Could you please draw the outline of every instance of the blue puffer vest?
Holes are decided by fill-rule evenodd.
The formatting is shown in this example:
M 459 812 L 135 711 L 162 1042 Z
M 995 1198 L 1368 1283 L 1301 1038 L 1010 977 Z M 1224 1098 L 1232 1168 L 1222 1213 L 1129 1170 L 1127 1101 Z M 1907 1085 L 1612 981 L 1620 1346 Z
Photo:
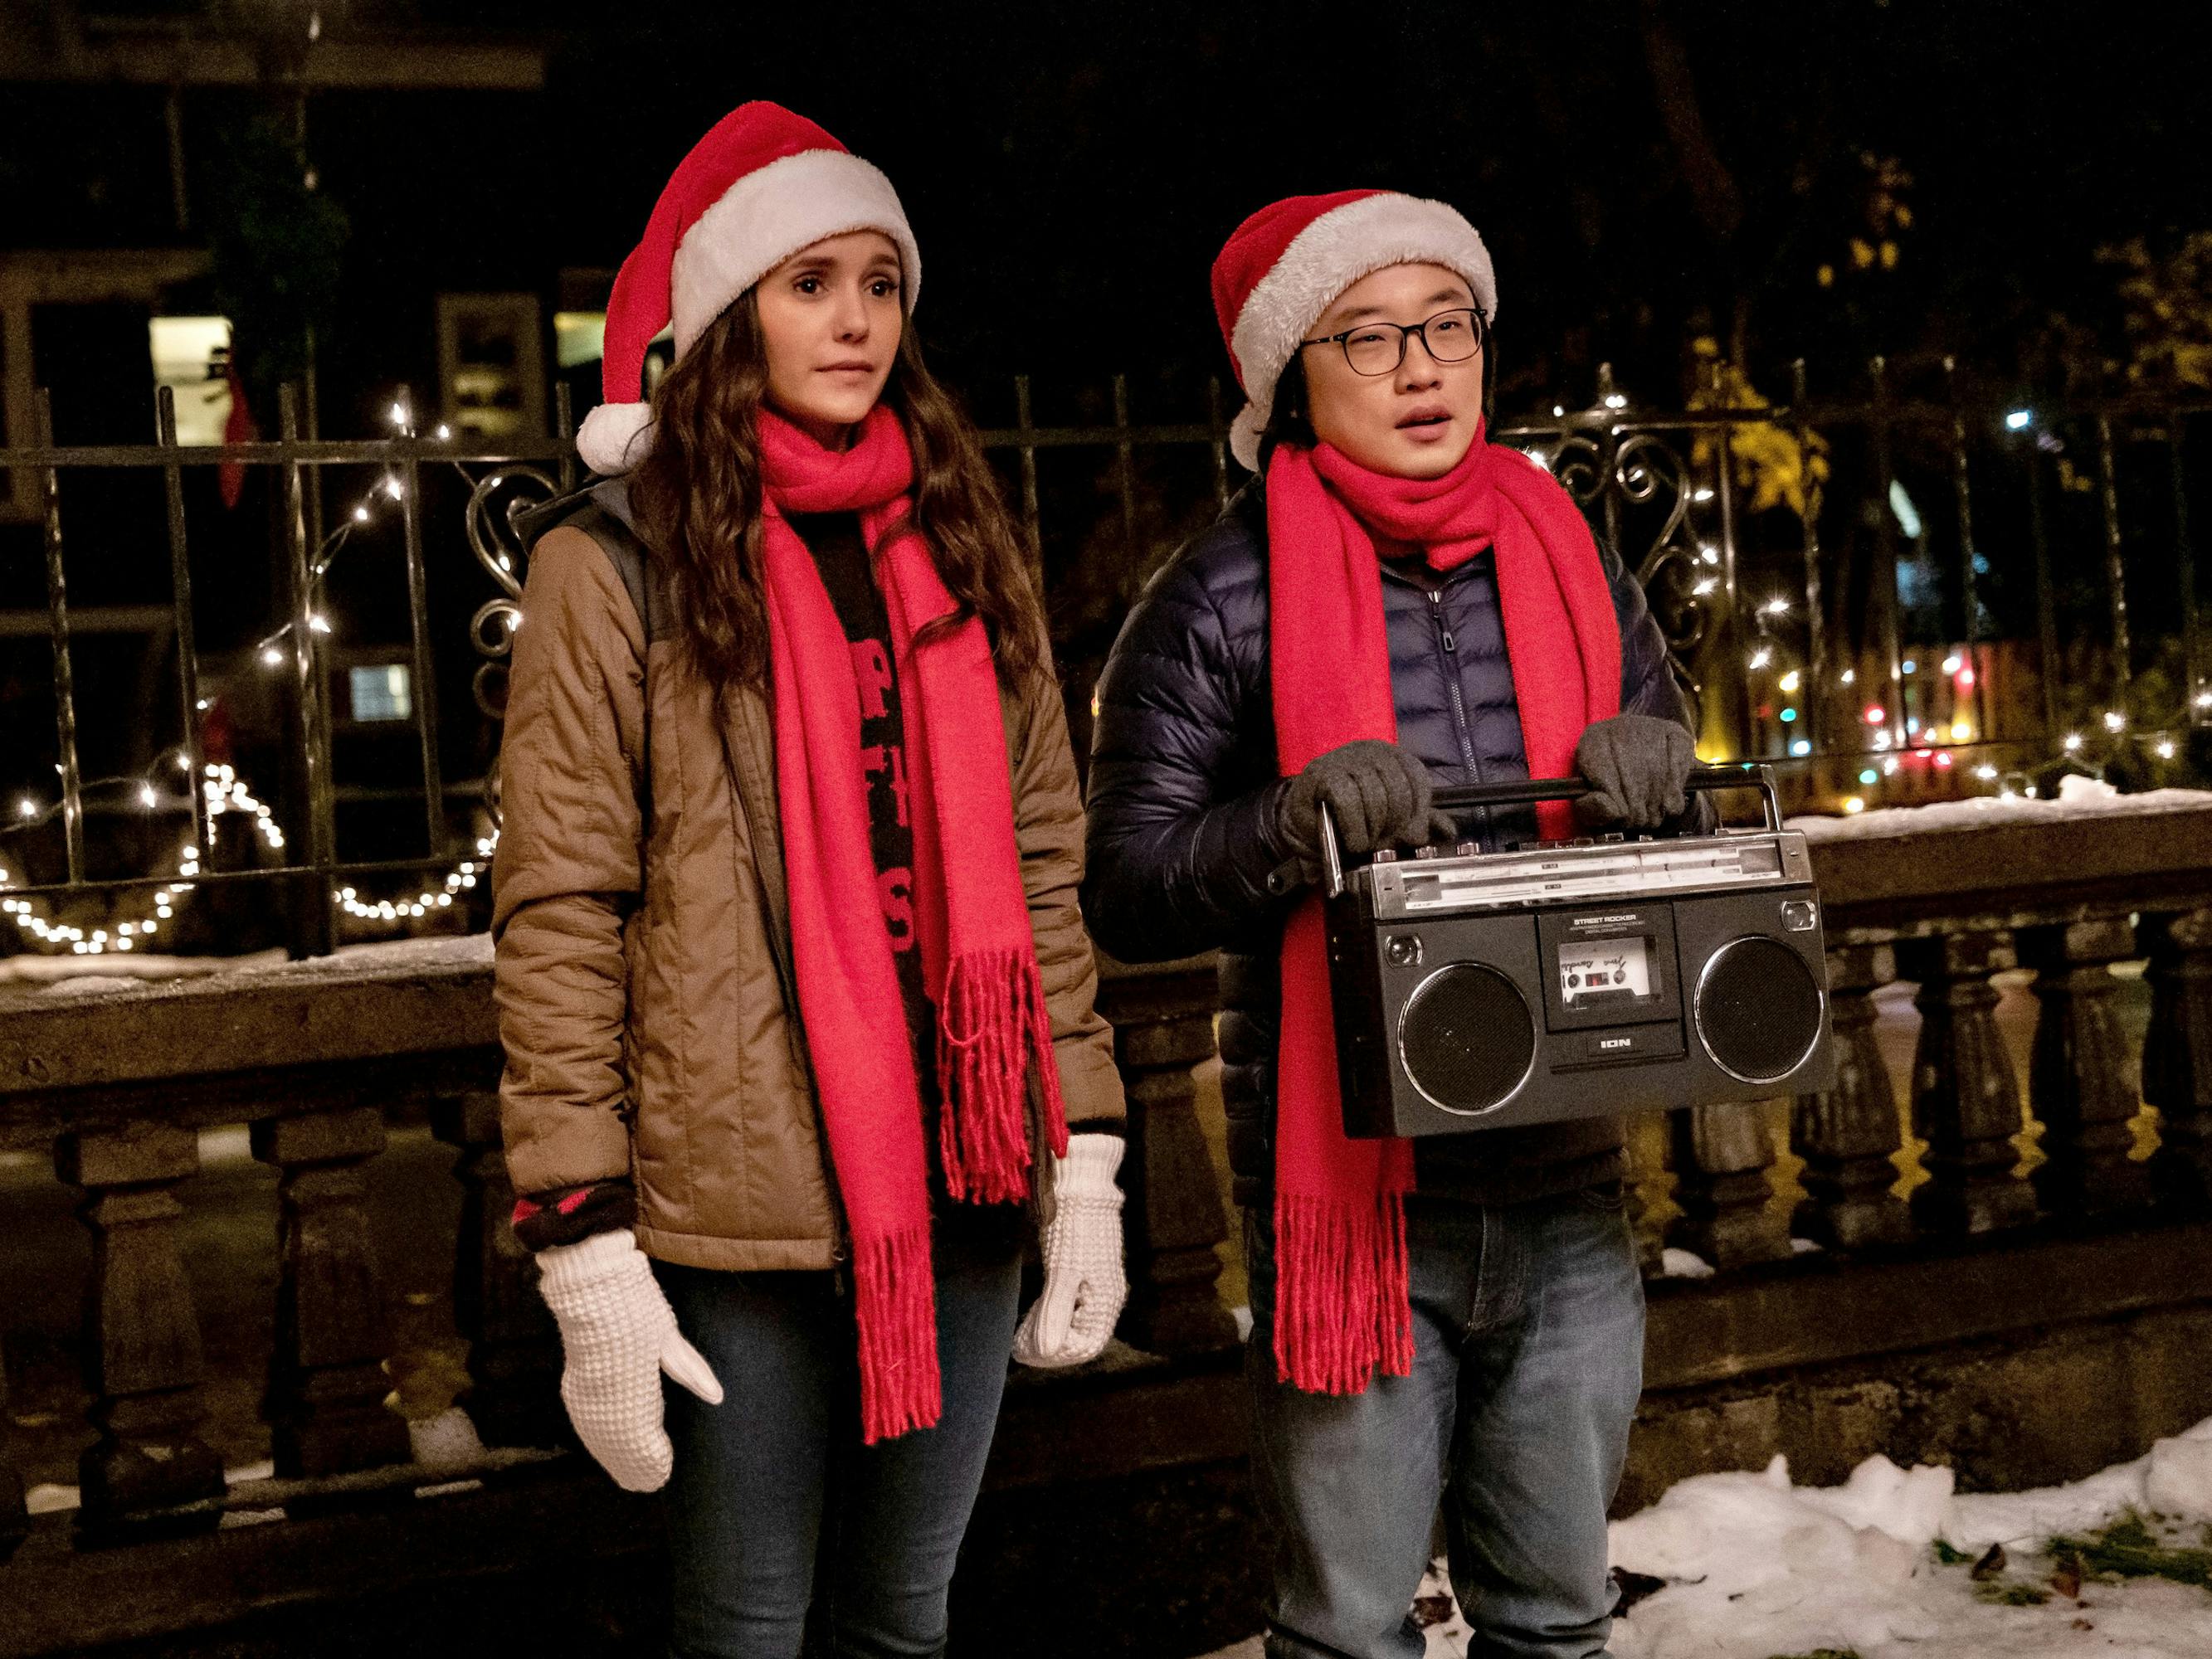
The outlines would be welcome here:
M 1215 526 L 1159 572 L 1127 620 L 1100 681 L 1089 785 L 1088 867 L 1083 905 L 1097 945 L 1126 962 L 1164 960 L 1218 950 L 1223 1016 L 1219 1030 L 1231 1158 L 1239 1202 L 1265 1207 L 1272 1188 L 1281 921 L 1294 896 L 1271 888 L 1269 877 L 1291 858 L 1277 831 L 1277 806 L 1288 782 L 1277 777 L 1268 656 L 1268 599 L 1264 504 L 1256 484 Z M 1486 553 L 1444 576 L 1385 566 L 1382 586 L 1400 743 L 1424 760 L 1437 786 L 1528 776 L 1492 562 Z M 1602 1118 L 1423 1140 L 1416 1152 L 1419 1190 L 1486 1203 L 1511 1203 L 1620 1178 L 1621 1122 Z M 1622 638 L 1621 710 L 1684 720 L 1688 713 L 1641 587 L 1611 552 L 1601 550 Z M 1533 812 L 1501 811 L 1480 832 L 1490 850 L 1534 835 Z

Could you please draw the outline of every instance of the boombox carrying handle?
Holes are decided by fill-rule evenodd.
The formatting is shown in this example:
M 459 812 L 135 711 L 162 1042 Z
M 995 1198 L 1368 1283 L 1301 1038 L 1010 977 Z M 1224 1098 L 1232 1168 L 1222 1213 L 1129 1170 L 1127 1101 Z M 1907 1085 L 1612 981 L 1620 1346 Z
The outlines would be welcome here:
M 1433 805 L 1447 812 L 1479 807 L 1516 806 L 1554 800 L 1571 800 L 1590 792 L 1590 786 L 1577 775 L 1562 778 L 1476 783 L 1434 792 Z M 1782 814 L 1771 766 L 1748 763 L 1737 765 L 1694 768 L 1686 781 L 1686 788 L 1692 793 L 1755 788 L 1760 794 L 1765 830 L 1778 832 L 1782 827 Z M 1325 800 L 1320 807 L 1321 848 L 1326 893 L 1333 898 L 1343 891 L 1343 857 L 1333 813 Z

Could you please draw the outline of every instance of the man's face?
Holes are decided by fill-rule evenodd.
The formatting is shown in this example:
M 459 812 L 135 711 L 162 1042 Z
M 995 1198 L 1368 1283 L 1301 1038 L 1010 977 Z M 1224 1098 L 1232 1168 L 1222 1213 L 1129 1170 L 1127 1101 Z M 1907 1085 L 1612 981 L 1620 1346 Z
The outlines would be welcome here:
M 1466 455 L 1475 439 L 1481 413 L 1483 356 L 1471 311 L 1475 302 L 1464 279 L 1443 266 L 1419 262 L 1389 266 L 1363 277 L 1340 295 L 1305 338 L 1327 343 L 1300 347 L 1309 392 L 1309 414 L 1316 437 L 1370 471 L 1410 478 L 1433 478 L 1452 471 Z M 1407 335 L 1397 366 L 1376 374 L 1360 371 L 1388 363 L 1398 343 L 1395 329 L 1368 325 L 1424 325 L 1433 337 L 1433 350 L 1422 337 Z M 1462 349 L 1470 354 L 1458 361 L 1439 361 Z M 1351 337 L 1340 343 L 1328 338 L 1348 331 Z

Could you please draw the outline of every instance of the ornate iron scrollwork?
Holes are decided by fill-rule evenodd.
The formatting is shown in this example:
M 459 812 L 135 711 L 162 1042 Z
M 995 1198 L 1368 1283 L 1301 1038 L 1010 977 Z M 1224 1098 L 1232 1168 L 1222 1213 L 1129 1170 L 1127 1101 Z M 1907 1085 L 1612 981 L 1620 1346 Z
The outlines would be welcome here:
M 1695 692 L 1699 684 L 1689 666 L 1711 635 L 1720 570 L 1708 562 L 1689 521 L 1695 494 L 1690 466 L 1680 451 L 1654 431 L 1625 431 L 1613 425 L 1576 424 L 1569 421 L 1538 441 L 1534 449 L 1590 520 L 1595 535 L 1614 547 L 1643 586 L 1679 677 Z
M 559 492 L 555 478 L 539 467 L 520 463 L 499 466 L 477 481 L 466 507 L 465 524 L 469 545 L 477 560 L 502 591 L 480 606 L 470 622 L 471 643 L 482 659 L 471 684 L 474 699 L 485 717 L 497 722 L 505 719 L 507 664 L 521 617 L 520 600 L 527 551 L 516 522 L 520 514 L 551 499 Z M 501 823 L 501 763 L 496 752 L 485 768 L 483 800 L 494 826 Z

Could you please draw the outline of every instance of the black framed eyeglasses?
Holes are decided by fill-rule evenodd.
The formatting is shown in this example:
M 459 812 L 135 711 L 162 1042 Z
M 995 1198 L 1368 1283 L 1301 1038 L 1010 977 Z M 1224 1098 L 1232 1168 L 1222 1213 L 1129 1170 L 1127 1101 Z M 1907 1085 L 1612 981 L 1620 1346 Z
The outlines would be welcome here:
M 1473 358 L 1482 349 L 1486 335 L 1486 316 L 1479 307 L 1456 307 L 1436 313 L 1420 324 L 1408 325 L 1381 321 L 1365 322 L 1336 334 L 1299 343 L 1301 348 L 1338 344 L 1353 372 L 1370 378 L 1394 373 L 1404 362 L 1408 336 L 1419 336 L 1429 356 L 1437 363 L 1459 363 Z

